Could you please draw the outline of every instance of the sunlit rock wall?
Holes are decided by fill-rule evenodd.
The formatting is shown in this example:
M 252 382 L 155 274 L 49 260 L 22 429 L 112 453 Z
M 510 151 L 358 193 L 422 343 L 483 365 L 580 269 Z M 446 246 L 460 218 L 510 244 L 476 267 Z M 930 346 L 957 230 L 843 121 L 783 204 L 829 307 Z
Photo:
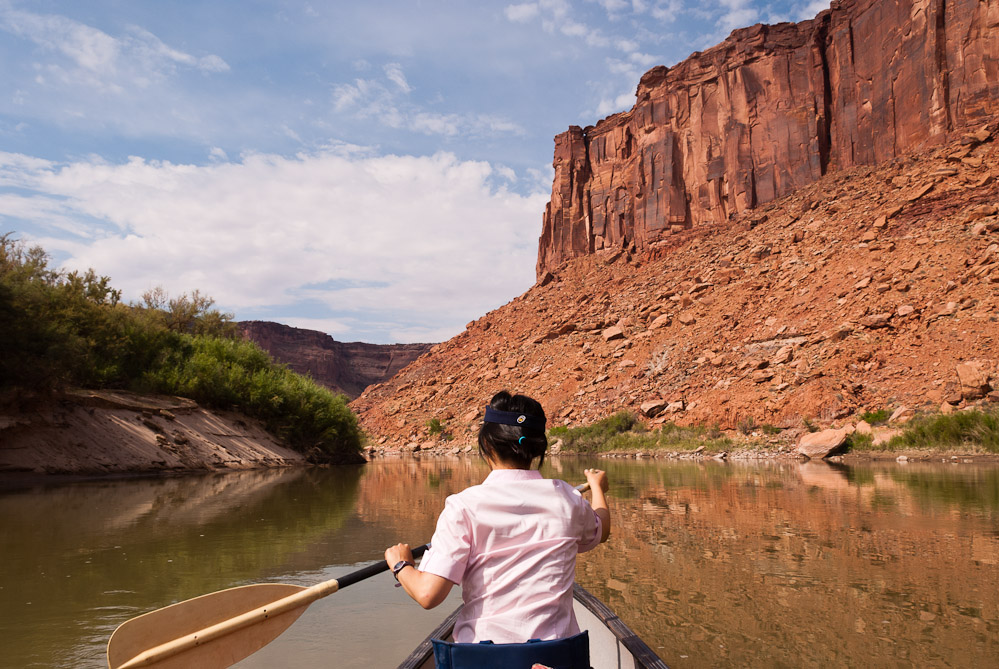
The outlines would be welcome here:
M 810 21 L 737 29 L 721 44 L 693 55 L 671 69 L 657 66 L 641 77 L 635 107 L 584 129 L 574 126 L 555 138 L 553 190 L 544 215 L 537 267 L 539 278 L 570 258 L 612 246 L 645 248 L 668 236 L 698 226 L 711 225 L 785 195 L 833 170 L 878 163 L 947 138 L 953 131 L 985 121 L 999 98 L 999 0 L 842 0 Z

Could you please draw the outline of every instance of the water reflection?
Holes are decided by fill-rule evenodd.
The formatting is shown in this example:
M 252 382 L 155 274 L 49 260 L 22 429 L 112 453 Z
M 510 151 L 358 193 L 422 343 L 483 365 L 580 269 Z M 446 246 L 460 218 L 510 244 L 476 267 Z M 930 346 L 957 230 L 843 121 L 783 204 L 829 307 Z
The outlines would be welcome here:
M 328 544 L 353 510 L 362 469 L 340 469 L 334 477 L 315 471 L 248 472 L 151 480 L 95 482 L 6 493 L 0 497 L 0 532 L 4 538 L 4 563 L 0 594 L 0 632 L 4 637 L 2 666 L 101 666 L 107 637 L 120 622 L 140 613 L 204 593 L 300 568 L 311 568 L 328 557 Z
M 966 666 L 994 663 L 999 654 L 996 632 L 999 619 L 994 593 L 999 592 L 999 541 L 996 536 L 996 469 L 886 466 L 840 467 L 819 463 L 749 466 L 710 463 L 658 470 L 636 465 L 629 478 L 641 493 L 631 499 L 620 499 L 614 510 L 627 529 L 615 532 L 615 550 L 596 553 L 580 564 L 578 577 L 661 652 L 671 666 L 761 665 L 792 666 L 928 664 Z
M 876 465 L 849 467 L 815 463 L 673 463 L 565 458 L 546 464 L 546 474 L 578 484 L 584 468 L 597 464 L 610 472 L 614 527 L 611 542 L 580 558 L 577 579 L 616 610 L 672 666 L 958 665 L 994 664 L 999 654 L 999 468 L 968 465 Z M 446 496 L 481 481 L 487 471 L 479 460 L 436 458 L 380 461 L 361 468 L 251 472 L 154 480 L 85 483 L 0 494 L 0 530 L 4 539 L 4 564 L 0 586 L 0 667 L 103 666 L 104 645 L 114 626 L 137 614 L 193 596 L 244 583 L 272 580 L 308 585 L 337 576 L 377 558 L 390 543 L 428 541 Z M 419 610 L 387 577 L 371 579 L 317 603 L 280 639 L 242 663 L 240 667 L 394 666 L 445 612 Z

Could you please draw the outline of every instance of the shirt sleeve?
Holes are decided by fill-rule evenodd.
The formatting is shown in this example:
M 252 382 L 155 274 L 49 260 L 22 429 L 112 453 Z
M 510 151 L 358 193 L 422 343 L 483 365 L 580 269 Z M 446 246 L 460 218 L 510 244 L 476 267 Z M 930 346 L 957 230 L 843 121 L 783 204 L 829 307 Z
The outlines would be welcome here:
M 578 552 L 582 553 L 593 549 L 600 544 L 600 540 L 602 535 L 602 521 L 595 511 L 586 499 L 579 495 L 581 503 L 578 512 L 580 530 L 578 546 Z
M 447 497 L 445 507 L 438 519 L 437 525 L 431 541 L 431 547 L 424 556 L 419 567 L 421 571 L 434 574 L 460 585 L 466 568 L 472 545 L 472 537 L 469 523 L 461 503 L 455 496 Z

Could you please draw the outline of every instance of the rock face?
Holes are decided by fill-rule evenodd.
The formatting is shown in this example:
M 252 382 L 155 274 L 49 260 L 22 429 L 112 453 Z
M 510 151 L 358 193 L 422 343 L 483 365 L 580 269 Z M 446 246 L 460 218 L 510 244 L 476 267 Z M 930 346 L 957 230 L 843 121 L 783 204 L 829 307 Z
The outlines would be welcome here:
M 882 164 L 835 171 L 785 197 L 733 218 L 730 225 L 696 229 L 665 253 L 654 247 L 632 253 L 610 248 L 571 259 L 549 280 L 469 324 L 465 332 L 436 346 L 387 382 L 369 388 L 351 404 L 374 443 L 389 449 L 438 439 L 448 449 L 474 445 L 482 407 L 501 388 L 533 395 L 545 407 L 550 425 L 584 426 L 625 409 L 652 428 L 669 423 L 717 427 L 738 433 L 743 425 L 773 426 L 791 431 L 837 427 L 868 412 L 890 411 L 894 421 L 947 404 L 954 411 L 999 400 L 999 113 L 991 122 L 939 145 Z M 874 430 L 874 441 L 891 436 Z
M 874 165 L 946 140 L 958 130 L 983 124 L 999 98 L 999 0 L 841 0 L 812 20 L 736 30 L 722 43 L 671 68 L 656 67 L 641 77 L 635 107 L 584 129 L 574 126 L 555 138 L 553 191 L 544 215 L 537 267 L 538 277 L 551 276 L 568 259 L 612 247 L 638 250 L 684 243 L 684 232 L 699 226 L 721 226 L 735 216 L 789 194 L 831 172 L 861 165 Z
M 277 361 L 287 365 L 294 371 L 311 376 L 317 383 L 354 399 L 370 385 L 384 381 L 431 348 L 432 344 L 404 344 L 382 345 L 355 342 L 349 343 L 338 342 L 325 333 L 292 327 L 277 323 L 261 321 L 246 321 L 238 323 L 244 336 L 259 345 Z

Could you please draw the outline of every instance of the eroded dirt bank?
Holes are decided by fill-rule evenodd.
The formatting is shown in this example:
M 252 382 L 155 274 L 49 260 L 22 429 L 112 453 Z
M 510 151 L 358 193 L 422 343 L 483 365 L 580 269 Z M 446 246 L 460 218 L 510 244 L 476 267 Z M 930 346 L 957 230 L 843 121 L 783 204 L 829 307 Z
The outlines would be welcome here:
M 33 402 L 30 408 L 0 406 L 0 475 L 33 474 L 110 475 L 168 472 L 229 470 L 306 465 L 306 456 L 283 445 L 257 422 L 235 413 L 205 410 L 190 400 L 175 397 L 149 396 L 107 391 L 76 391 L 50 400 Z

